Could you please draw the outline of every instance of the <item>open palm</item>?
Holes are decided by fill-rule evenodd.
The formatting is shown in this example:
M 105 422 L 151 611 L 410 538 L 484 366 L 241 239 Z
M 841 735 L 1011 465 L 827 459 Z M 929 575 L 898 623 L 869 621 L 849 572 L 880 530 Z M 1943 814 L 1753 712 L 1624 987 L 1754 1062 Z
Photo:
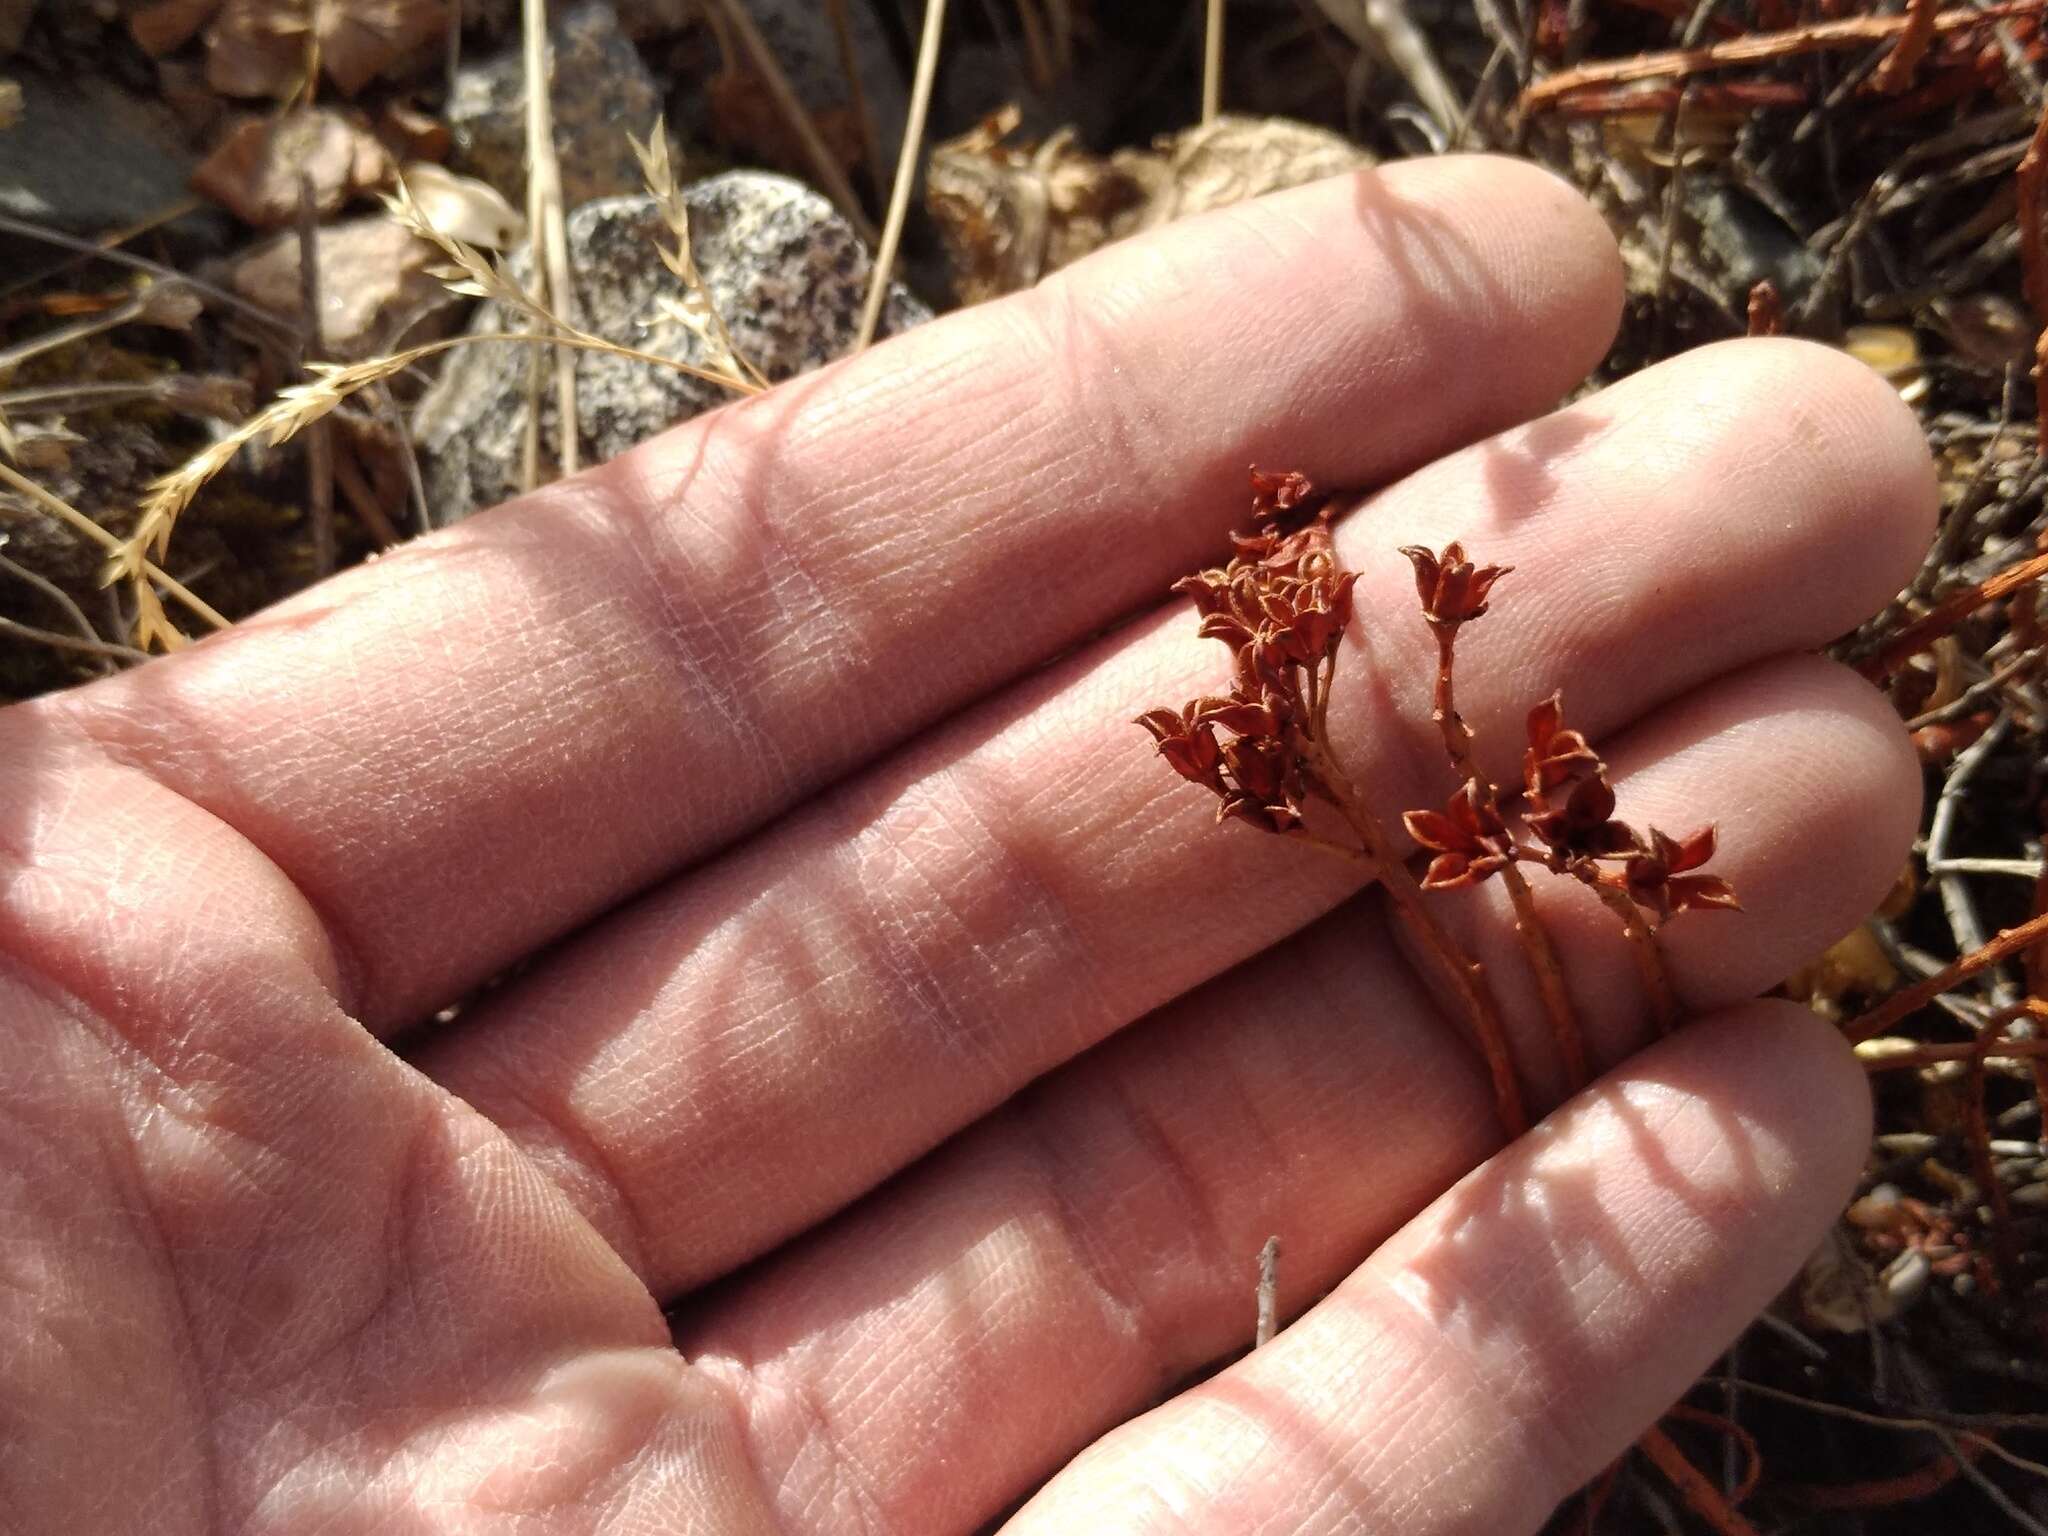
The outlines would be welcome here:
M 1842 1047 L 1790 1005 L 1748 1001 L 1866 911 L 1903 857 L 1918 799 L 1914 761 L 1881 699 L 1810 652 L 1891 595 L 1929 535 L 1934 483 L 1908 413 L 1857 363 L 1797 342 L 1705 348 L 1532 422 L 1597 360 L 1617 321 L 1620 265 L 1597 219 L 1559 183 L 1511 162 L 1447 159 L 1316 185 L 1116 247 L 1026 295 L 935 324 L 319 587 L 171 661 L 0 715 L 0 1233 L 0 1528 L 10 1532 L 972 1533 L 1037 1491 L 1004 1529 L 1022 1532 L 1524 1532 L 1631 1440 L 1792 1271 L 1852 1179 L 1866 1131 L 1859 1075 Z M 1221 546 L 1251 461 L 1378 491 L 1338 532 L 1360 586 L 1331 729 L 1383 813 L 1440 802 L 1448 786 L 1427 714 L 1431 654 L 1398 545 L 1455 539 L 1517 571 L 1461 651 L 1461 703 L 1497 772 L 1512 761 L 1525 708 L 1559 683 L 1610 756 L 1628 819 L 1718 826 L 1745 912 L 1674 924 L 1668 942 L 1692 1025 L 1643 1053 L 1643 997 L 1611 920 L 1578 892 L 1542 893 L 1605 1077 L 1503 1150 L 1482 1071 L 1344 866 L 1232 825 L 1158 764 L 1131 716 L 1212 688 L 1222 660 L 1158 594 Z M 1562 1093 L 1502 910 L 1470 892 L 1442 908 L 1491 968 L 1544 1101 Z M 1284 1240 L 1278 1341 L 1186 1387 L 1248 1338 L 1254 1256 L 1269 1232 Z

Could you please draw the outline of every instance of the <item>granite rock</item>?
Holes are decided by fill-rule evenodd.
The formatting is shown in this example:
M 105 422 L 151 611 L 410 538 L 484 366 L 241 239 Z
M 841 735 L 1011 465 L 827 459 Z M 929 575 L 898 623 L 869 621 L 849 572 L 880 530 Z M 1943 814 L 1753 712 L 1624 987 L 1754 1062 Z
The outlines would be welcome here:
M 732 172 L 685 187 L 696 264 L 739 352 L 776 382 L 818 367 L 850 349 L 872 268 L 870 255 L 828 200 L 794 180 L 761 172 Z M 416 409 L 414 427 L 435 520 L 443 525 L 517 494 L 526 406 L 527 348 L 503 343 L 459 348 Z M 593 201 L 569 216 L 567 234 L 580 326 L 608 339 L 681 361 L 708 362 L 703 344 L 687 327 L 658 313 L 657 298 L 681 296 L 656 251 L 669 234 L 651 198 L 636 196 Z M 577 353 L 579 436 L 584 463 L 600 462 L 732 397 L 722 387 L 648 364 L 599 353 Z M 884 335 L 928 319 L 929 311 L 899 286 L 883 310 Z M 543 457 L 558 462 L 559 440 L 551 387 L 541 391 Z M 483 305 L 471 325 L 474 334 L 516 329 L 495 305 Z M 514 280 L 527 281 L 523 252 L 507 265 Z

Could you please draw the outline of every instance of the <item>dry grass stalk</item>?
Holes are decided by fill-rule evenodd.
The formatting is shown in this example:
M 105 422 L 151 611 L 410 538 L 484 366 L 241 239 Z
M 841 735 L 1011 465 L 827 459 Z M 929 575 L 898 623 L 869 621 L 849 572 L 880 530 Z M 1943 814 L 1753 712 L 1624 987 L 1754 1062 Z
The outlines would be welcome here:
M 1561 71 L 1524 90 L 1518 103 L 1523 112 L 1547 110 L 1581 87 L 1663 78 L 1680 78 L 1732 65 L 1767 61 L 1811 53 L 1856 47 L 1901 35 L 1914 25 L 1915 18 L 1910 14 L 1897 16 L 1860 16 L 1733 38 L 1702 47 L 1641 54 L 1633 57 L 1599 62 Z M 2048 7 L 2048 0 L 2013 0 L 1979 9 L 1967 6 L 1941 12 L 1932 19 L 1930 34 L 1942 34 L 2016 17 L 2041 15 Z
M 1220 113 L 1225 24 L 1224 0 L 1208 0 L 1205 28 L 1202 107 L 1202 123 L 1212 123 Z
M 307 433 L 308 508 L 313 530 L 313 563 L 316 580 L 333 572 L 336 555 L 333 501 L 333 445 L 330 422 L 316 422 Z M 324 361 L 317 221 L 314 189 L 310 177 L 301 175 L 297 232 L 300 266 L 302 312 L 306 329 L 304 357 L 308 361 Z
M 543 301 L 552 314 L 549 331 L 574 323 L 574 293 L 570 277 L 559 161 L 553 136 L 550 62 L 546 25 L 546 0 L 522 0 L 522 35 L 525 78 L 528 181 L 527 209 L 535 279 L 543 284 Z M 575 473 L 580 461 L 580 426 L 577 413 L 575 359 L 570 348 L 551 348 L 556 380 L 560 472 Z M 529 400 L 528 424 L 529 444 L 538 445 L 538 412 Z M 526 489 L 537 479 L 536 453 L 529 448 Z
M 168 624 L 153 588 L 159 585 L 204 622 L 216 629 L 229 628 L 229 621 L 174 578 L 146 558 L 143 550 L 115 537 L 90 518 L 7 464 L 0 462 L 0 482 L 28 498 L 109 553 L 110 562 L 121 561 L 124 575 L 131 560 L 139 610 L 163 620 L 168 636 L 152 631 L 142 643 L 157 639 L 171 645 L 183 644 L 183 636 Z
M 136 528 L 127 540 L 111 541 L 108 578 L 129 580 L 139 609 L 147 618 L 155 604 L 146 580 L 167 580 L 147 562 L 151 552 L 162 558 L 179 517 L 206 484 L 227 468 L 242 448 L 260 440 L 280 446 L 361 390 L 390 379 L 419 362 L 459 346 L 488 341 L 507 341 L 599 352 L 682 373 L 744 395 L 760 392 L 764 385 L 744 371 L 695 365 L 608 340 L 572 327 L 492 265 L 472 247 L 433 226 L 402 181 L 385 203 L 389 212 L 415 234 L 439 247 L 448 263 L 433 272 L 453 294 L 490 301 L 536 325 L 553 328 L 553 337 L 507 332 L 458 335 L 348 365 L 309 365 L 310 378 L 280 392 L 272 403 L 153 484 L 144 499 Z
M 760 370 L 738 351 L 703 278 L 694 261 L 687 204 L 673 176 L 665 122 L 658 118 L 645 143 L 627 135 L 642 171 L 644 183 L 672 237 L 672 245 L 656 247 L 659 258 L 684 289 L 682 299 L 658 298 L 656 304 L 663 314 L 699 337 L 716 366 L 765 388 L 768 382 Z
M 889 290 L 893 268 L 917 174 L 919 158 L 936 73 L 947 0 L 927 0 L 917 61 L 902 143 L 888 207 L 853 350 L 858 353 L 873 342 Z
M 716 15 L 724 20 L 737 38 L 754 72 L 759 76 L 796 137 L 819 184 L 864 241 L 872 246 L 879 236 L 839 163 L 824 141 L 774 53 L 741 0 L 712 0 Z
M 826 7 L 832 25 L 842 73 L 847 85 L 849 103 L 860 135 L 864 160 L 871 178 L 878 183 L 882 170 L 882 155 L 877 125 L 861 74 L 858 54 L 847 9 L 848 0 L 826 0 Z

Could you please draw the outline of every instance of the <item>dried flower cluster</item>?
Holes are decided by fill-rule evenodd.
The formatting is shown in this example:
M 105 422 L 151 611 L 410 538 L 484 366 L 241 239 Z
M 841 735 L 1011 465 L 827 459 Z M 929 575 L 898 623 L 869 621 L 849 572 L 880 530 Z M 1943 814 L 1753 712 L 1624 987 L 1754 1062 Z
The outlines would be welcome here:
M 1352 615 L 1355 576 L 1340 567 L 1332 536 L 1332 503 L 1300 475 L 1251 472 L 1256 533 L 1238 539 L 1235 558 L 1176 584 L 1195 601 L 1203 635 L 1227 643 L 1233 658 L 1230 692 L 1139 717 L 1172 769 L 1218 796 L 1218 820 L 1231 819 L 1358 858 L 1380 875 L 1411 933 L 1455 985 L 1492 1073 L 1501 1117 L 1511 1134 L 1525 1124 L 1520 1088 L 1491 991 L 1481 969 L 1424 909 L 1418 893 L 1464 888 L 1498 877 L 1508 886 L 1519 938 L 1536 977 L 1566 1074 L 1575 1087 L 1586 1079 L 1585 1054 L 1556 953 L 1538 918 L 1521 866 L 1534 865 L 1585 884 L 1616 914 L 1634 947 L 1656 1020 L 1667 1029 L 1676 1022 L 1676 1004 L 1655 933 L 1680 910 L 1738 906 L 1726 880 L 1696 872 L 1714 853 L 1712 827 L 1679 838 L 1619 821 L 1606 765 L 1581 732 L 1567 725 L 1557 692 L 1529 712 L 1520 788 L 1507 795 L 1475 765 L 1471 732 L 1455 708 L 1454 663 L 1460 630 L 1487 612 L 1492 591 L 1511 568 L 1474 563 L 1456 541 L 1440 552 L 1408 546 L 1424 620 L 1438 644 L 1433 713 L 1459 786 L 1440 809 L 1408 810 L 1402 824 L 1420 851 L 1417 879 L 1344 773 L 1326 731 L 1335 661 Z M 1313 833 L 1304 822 L 1311 798 L 1334 806 L 1357 835 L 1355 846 Z
M 1425 889 L 1453 889 L 1476 884 L 1515 861 L 1533 863 L 1624 895 L 1660 924 L 1680 910 L 1739 907 L 1732 887 L 1719 877 L 1691 874 L 1712 857 L 1716 838 L 1711 826 L 1678 840 L 1652 826 L 1644 833 L 1615 818 L 1616 798 L 1603 763 L 1581 732 L 1563 725 L 1562 693 L 1555 693 L 1529 713 L 1519 819 L 1535 843 L 1517 843 L 1489 785 L 1469 777 L 1441 811 L 1420 810 L 1404 813 L 1404 825 L 1418 846 L 1434 855 L 1422 880 Z
M 1219 796 L 1219 820 L 1234 817 L 1271 832 L 1292 833 L 1302 826 L 1304 801 L 1312 792 L 1334 801 L 1321 742 L 1336 654 L 1351 617 L 1354 576 L 1338 566 L 1330 530 L 1330 506 L 1299 473 L 1271 477 L 1253 470 L 1254 510 L 1261 520 L 1256 533 L 1236 541 L 1240 552 L 1225 567 L 1198 572 L 1175 585 L 1195 601 L 1203 636 L 1224 641 L 1234 652 L 1231 694 L 1196 699 L 1179 710 L 1157 709 L 1139 717 L 1174 770 Z

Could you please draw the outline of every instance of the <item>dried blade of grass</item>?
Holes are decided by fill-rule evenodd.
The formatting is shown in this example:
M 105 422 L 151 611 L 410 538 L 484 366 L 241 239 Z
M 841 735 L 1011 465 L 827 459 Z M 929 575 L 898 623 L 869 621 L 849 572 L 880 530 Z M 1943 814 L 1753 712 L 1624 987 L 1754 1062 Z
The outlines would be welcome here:
M 663 312 L 701 338 L 716 362 L 766 388 L 766 376 L 738 351 L 694 259 L 687 204 L 673 177 L 664 119 L 658 118 L 645 143 L 628 134 L 628 140 L 641 167 L 644 183 L 672 237 L 673 245 L 657 245 L 657 254 L 685 291 L 682 300 L 656 300 Z
M 1277 1302 L 1278 1264 L 1281 1248 L 1279 1236 L 1268 1236 L 1259 1253 L 1254 1348 L 1261 1348 L 1270 1343 L 1277 1331 Z
M 1205 28 L 1202 109 L 1202 123 L 1213 123 L 1220 111 L 1221 81 L 1224 52 L 1224 0 L 1208 0 Z
M 494 341 L 558 346 L 603 353 L 675 371 L 744 394 L 758 393 L 760 387 L 746 380 L 576 331 L 550 339 L 526 333 L 497 332 L 447 337 L 381 357 L 344 365 L 313 365 L 311 378 L 282 390 L 270 405 L 152 484 L 144 500 L 137 530 L 124 541 L 98 531 L 114 556 L 109 566 L 115 578 L 131 578 L 147 569 L 147 550 L 165 551 L 176 521 L 206 483 L 223 471 L 241 449 L 262 438 L 275 446 L 290 440 L 309 424 L 323 418 L 356 392 L 394 377 L 423 360 L 461 346 Z M 169 579 L 157 571 L 150 578 L 168 584 Z
M 1360 49 L 1388 58 L 1414 91 L 1418 100 L 1446 133 L 1454 131 L 1466 114 L 1458 94 L 1445 75 L 1425 34 L 1408 13 L 1402 0 L 1316 0 L 1325 16 Z M 1518 41 L 1520 29 L 1509 27 L 1506 33 Z
M 827 9 L 832 25 L 842 73 L 846 81 L 851 106 L 861 138 L 864 157 L 870 177 L 878 184 L 882 169 L 882 157 L 878 129 L 860 72 L 858 55 L 846 6 L 848 0 L 827 0 Z
M 843 171 L 825 143 L 767 41 L 740 0 L 715 0 L 718 13 L 727 21 L 771 97 L 788 122 L 821 186 L 866 244 L 873 245 L 878 235 Z
M 0 463 L 0 482 L 26 497 L 107 551 L 111 558 L 127 560 L 128 544 L 108 532 L 97 523 L 8 464 Z M 159 584 L 197 616 L 214 628 L 227 629 L 229 621 L 175 579 L 142 556 L 138 550 L 135 555 L 135 570 L 140 585 Z
M 147 652 L 94 637 L 75 636 L 45 629 L 0 615 L 0 632 L 9 635 L 56 649 L 73 651 L 109 659 L 133 662 L 150 660 Z M 21 568 L 7 561 L 7 567 L 19 573 Z
M 313 531 L 313 563 L 316 580 L 333 573 L 336 555 L 333 498 L 333 445 L 329 422 L 314 423 L 307 436 L 308 509 Z M 300 261 L 301 297 L 305 329 L 305 360 L 324 361 L 324 338 L 321 320 L 321 295 L 317 224 L 314 190 L 310 176 L 300 174 L 297 236 Z
M 546 0 L 522 0 L 528 176 L 528 215 L 536 280 L 544 282 L 545 303 L 562 328 L 573 324 L 574 295 L 570 280 L 559 161 L 553 135 L 550 61 L 546 25 Z M 580 444 L 574 355 L 568 348 L 553 348 L 561 473 L 572 474 L 579 468 Z M 538 435 L 538 412 L 529 401 L 529 433 Z
M 110 549 L 109 578 L 135 582 L 138 606 L 146 620 L 150 603 L 142 583 L 150 550 L 163 557 L 177 520 L 205 484 L 224 470 L 242 448 L 262 438 L 278 446 L 323 417 L 356 392 L 392 378 L 421 361 L 460 346 L 487 341 L 507 341 L 602 353 L 674 371 L 743 395 L 759 393 L 764 385 L 738 371 L 704 367 L 607 340 L 571 326 L 498 270 L 470 245 L 438 229 L 419 207 L 401 177 L 395 191 L 383 200 L 390 214 L 413 233 L 438 247 L 449 263 L 432 272 L 453 294 L 489 300 L 535 324 L 553 329 L 553 336 L 504 332 L 457 335 L 348 365 L 309 364 L 309 378 L 285 389 L 266 407 L 151 485 L 144 498 L 136 528 L 126 540 L 116 540 L 91 524 Z M 159 571 L 149 579 L 169 582 Z
M 1046 22 L 1039 13 L 1035 0 L 1015 0 L 1015 7 L 1025 48 L 1030 83 L 1034 89 L 1042 93 L 1050 90 L 1054 77 L 1054 65 Z M 1221 0 L 1211 0 L 1212 5 L 1219 5 Z
M 280 334 L 296 346 L 298 329 L 291 321 L 228 290 L 159 263 L 107 245 L 70 236 L 36 223 L 0 214 L 0 233 L 9 233 L 69 251 L 82 257 L 102 260 L 168 281 L 179 283 L 215 302 L 235 310 L 275 334 Z M 0 290 L 0 297 L 14 290 Z
M 147 659 L 144 653 L 105 641 L 70 595 L 46 577 L 13 559 L 0 550 L 0 568 L 38 591 L 68 619 L 80 639 L 88 643 L 85 647 L 72 646 L 123 659 Z M 44 633 L 25 625 L 21 628 L 33 639 Z M 6 535 L 0 533 L 0 547 L 6 543 Z
M 915 181 L 939 54 L 947 0 L 927 0 L 910 103 L 883 233 L 875 258 L 854 349 L 856 353 L 872 344 L 889 289 L 894 263 Z

